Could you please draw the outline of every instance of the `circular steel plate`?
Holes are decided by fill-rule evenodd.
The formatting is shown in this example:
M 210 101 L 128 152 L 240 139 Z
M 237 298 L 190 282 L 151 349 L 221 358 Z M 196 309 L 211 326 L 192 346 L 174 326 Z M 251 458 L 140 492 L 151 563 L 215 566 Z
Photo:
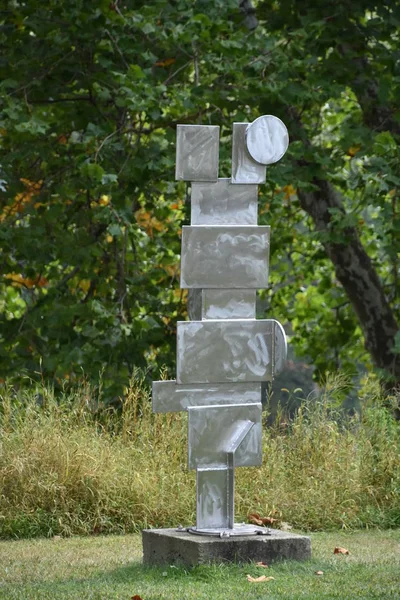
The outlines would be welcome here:
M 233 529 L 210 528 L 198 529 L 195 527 L 191 527 L 187 529 L 188 532 L 197 535 L 214 536 L 223 538 L 241 536 L 266 535 L 271 535 L 272 533 L 270 529 L 263 527 L 249 525 L 243 524 L 235 524 Z
M 264 165 L 272 164 L 280 160 L 286 152 L 289 142 L 289 138 L 287 129 L 283 122 L 277 117 L 270 115 L 266 115 L 258 118 L 246 128 L 246 143 L 249 154 L 257 163 Z

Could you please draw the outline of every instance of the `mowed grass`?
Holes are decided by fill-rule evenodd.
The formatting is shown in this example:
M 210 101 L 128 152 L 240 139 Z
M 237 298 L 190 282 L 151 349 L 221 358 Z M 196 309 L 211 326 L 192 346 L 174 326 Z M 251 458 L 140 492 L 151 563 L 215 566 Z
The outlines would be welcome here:
M 63 599 L 96 600 L 128 600 L 137 594 L 142 600 L 209 599 L 218 600 L 267 598 L 273 600 L 292 599 L 313 600 L 338 598 L 342 600 L 371 599 L 381 600 L 400 598 L 400 530 L 342 533 L 311 533 L 313 558 L 309 561 L 274 563 L 267 569 L 252 565 L 204 565 L 192 568 L 166 566 L 154 568 L 142 566 L 141 538 L 137 535 L 82 538 L 25 540 L 0 542 L 0 598 L 6 600 L 59 600 Z M 251 583 L 247 581 L 246 574 L 254 576 L 267 575 L 275 578 L 269 582 Z M 343 546 L 351 552 L 349 556 L 332 554 L 335 546 Z M 317 575 L 316 571 L 323 571 L 323 575 Z
M 133 533 L 147 527 L 175 527 L 180 523 L 193 524 L 195 520 L 195 473 L 187 471 L 187 413 L 153 414 L 148 388 L 138 375 L 121 400 L 121 410 L 115 411 L 102 408 L 99 391 L 85 385 L 58 395 L 45 386 L 20 391 L 6 386 L 0 389 L 0 538 L 22 538 L 101 534 Z M 374 383 L 367 382 L 360 394 L 361 414 L 349 419 L 333 408 L 342 383 L 336 378 L 319 396 L 304 403 L 291 421 L 263 430 L 263 462 L 261 467 L 236 469 L 235 520 L 246 521 L 249 513 L 257 511 L 263 516 L 271 515 L 303 531 L 366 527 L 395 528 L 400 526 L 400 424 L 384 406 Z

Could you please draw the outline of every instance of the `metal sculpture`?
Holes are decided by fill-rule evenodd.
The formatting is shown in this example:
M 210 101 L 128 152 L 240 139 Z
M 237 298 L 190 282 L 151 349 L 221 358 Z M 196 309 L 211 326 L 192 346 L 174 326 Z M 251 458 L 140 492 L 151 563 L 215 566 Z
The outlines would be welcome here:
M 282 368 L 286 358 L 286 338 L 282 326 L 275 319 L 255 320 L 256 289 L 267 288 L 268 278 L 270 226 L 257 226 L 257 207 L 258 185 L 266 181 L 266 166 L 281 159 L 288 147 L 288 131 L 280 119 L 269 115 L 260 117 L 252 123 L 233 123 L 232 178 L 218 179 L 219 145 L 219 126 L 177 125 L 176 179 L 191 182 L 191 225 L 182 227 L 181 287 L 201 290 L 202 300 L 201 320 L 177 323 L 177 381 L 153 381 L 152 398 L 154 412 L 188 411 L 188 467 L 197 471 L 197 525 L 187 530 L 202 535 L 251 535 L 267 531 L 255 526 L 234 524 L 234 467 L 261 465 L 262 458 L 261 382 L 270 381 Z

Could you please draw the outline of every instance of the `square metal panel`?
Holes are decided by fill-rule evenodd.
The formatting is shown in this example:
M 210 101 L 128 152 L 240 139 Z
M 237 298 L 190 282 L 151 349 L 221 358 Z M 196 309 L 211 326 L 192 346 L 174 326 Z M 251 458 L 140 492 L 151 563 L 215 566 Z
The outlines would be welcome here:
M 252 225 L 257 225 L 258 193 L 258 185 L 233 185 L 230 178 L 228 179 L 220 179 L 215 183 L 193 183 L 191 191 L 191 225 L 221 225 L 225 224 Z
M 261 384 L 256 382 L 228 384 L 190 384 L 180 385 L 174 380 L 167 381 L 154 381 L 152 385 L 152 402 L 153 412 L 163 413 L 168 412 L 177 412 L 185 410 L 193 406 L 237 404 L 252 404 L 261 402 Z
M 244 423 L 249 422 L 255 424 L 234 453 L 234 467 L 260 465 L 262 460 L 262 441 L 261 404 L 251 404 L 249 405 L 215 406 L 195 407 L 189 407 L 188 434 L 188 463 L 189 469 L 202 468 L 216 468 L 228 466 L 228 454 L 231 450 L 232 444 L 239 430 L 241 431 Z
M 254 319 L 256 315 L 256 290 L 248 289 L 229 289 L 225 290 L 211 289 L 203 289 L 202 308 L 202 320 L 219 319 Z
M 177 125 L 176 167 L 176 179 L 188 181 L 217 181 L 218 177 L 219 155 L 219 126 L 189 125 Z
M 266 167 L 256 162 L 250 155 L 247 149 L 246 142 L 246 131 L 249 123 L 233 123 L 232 148 L 232 184 L 261 184 L 266 182 Z
M 286 355 L 286 338 L 281 325 L 276 320 L 237 320 L 177 322 L 177 383 L 210 383 L 271 381 L 274 375 L 283 365 Z
M 229 528 L 231 523 L 233 500 L 233 482 L 234 474 L 232 469 L 223 468 L 219 469 L 197 469 L 197 500 L 196 523 L 197 529 L 221 528 Z
M 181 288 L 266 288 L 268 284 L 269 246 L 270 226 L 233 226 L 183 226 L 182 231 L 181 272 Z

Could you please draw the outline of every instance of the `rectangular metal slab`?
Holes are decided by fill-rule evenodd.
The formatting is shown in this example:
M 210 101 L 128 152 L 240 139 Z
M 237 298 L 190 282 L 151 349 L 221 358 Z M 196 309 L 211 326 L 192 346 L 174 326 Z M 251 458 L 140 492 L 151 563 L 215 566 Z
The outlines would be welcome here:
M 195 181 L 217 181 L 218 177 L 219 155 L 219 126 L 189 125 L 177 125 L 176 167 L 176 180 Z
M 270 226 L 241 226 L 233 225 L 231 226 L 183 226 L 182 231 L 181 272 L 181 288 L 266 288 L 268 283 L 269 249 Z
M 258 185 L 233 185 L 230 178 L 221 178 L 215 183 L 193 183 L 191 189 L 191 225 L 204 225 L 208 224 L 213 225 L 233 224 L 242 225 L 257 225 L 258 195 Z
M 261 184 L 266 182 L 266 167 L 253 160 L 247 150 L 245 136 L 248 123 L 233 123 L 232 148 L 232 184 Z
M 194 406 L 236 404 L 252 404 L 261 402 L 261 384 L 256 382 L 228 384 L 190 384 L 180 385 L 174 380 L 166 381 L 154 381 L 152 384 L 152 404 L 153 412 L 161 413 L 182 411 Z
M 233 479 L 234 475 L 231 469 L 222 468 L 218 469 L 197 469 L 197 500 L 196 523 L 197 529 L 221 528 L 229 528 L 231 520 L 230 516 L 233 515 Z
M 188 469 L 203 468 L 216 468 L 228 466 L 228 454 L 231 450 L 233 440 L 244 423 L 249 421 L 255 424 L 237 448 L 234 454 L 234 467 L 261 465 L 262 458 L 262 439 L 261 404 L 248 404 L 246 405 L 190 407 L 188 411 L 189 415 L 188 424 Z
M 286 338 L 282 326 L 275 320 L 211 320 L 205 321 L 177 322 L 177 382 L 182 384 L 193 383 L 214 383 L 271 381 L 273 377 L 283 366 L 286 356 Z
M 256 315 L 256 290 L 248 289 L 229 289 L 225 290 L 213 289 L 204 289 L 202 299 L 202 320 L 217 319 L 254 319 Z

